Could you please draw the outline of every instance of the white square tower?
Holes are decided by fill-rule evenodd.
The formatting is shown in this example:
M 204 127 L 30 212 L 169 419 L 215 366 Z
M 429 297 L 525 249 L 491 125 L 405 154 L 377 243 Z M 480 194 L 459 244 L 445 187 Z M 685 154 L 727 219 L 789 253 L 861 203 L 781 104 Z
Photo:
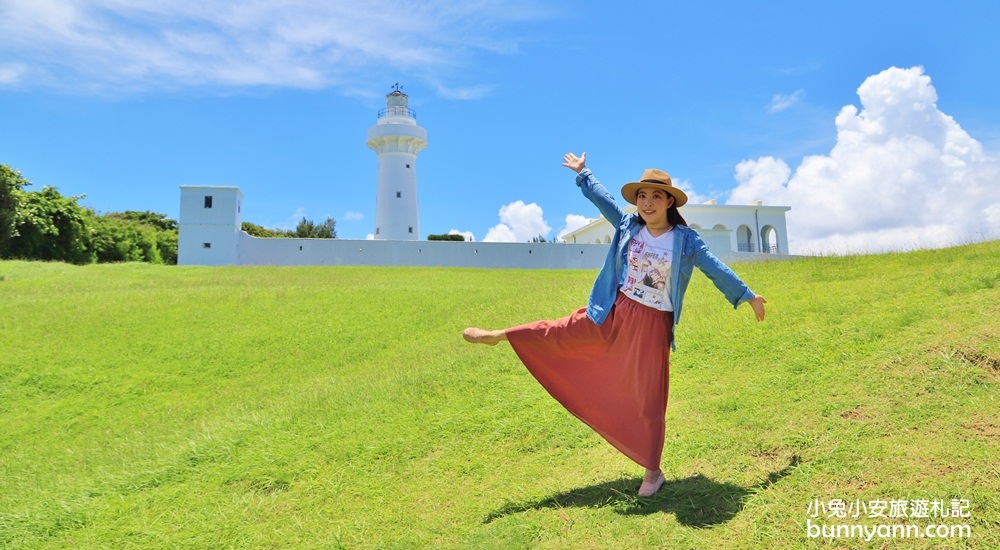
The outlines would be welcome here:
M 181 200 L 179 222 L 178 251 L 178 265 L 238 265 L 239 237 L 241 230 L 241 206 L 243 195 L 237 187 L 225 186 L 181 186 Z

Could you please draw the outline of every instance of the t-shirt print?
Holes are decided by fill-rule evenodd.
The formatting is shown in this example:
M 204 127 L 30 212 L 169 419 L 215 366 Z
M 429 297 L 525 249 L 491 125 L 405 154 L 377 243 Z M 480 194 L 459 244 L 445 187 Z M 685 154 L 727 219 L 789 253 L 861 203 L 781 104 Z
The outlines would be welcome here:
M 628 265 L 621 291 L 630 298 L 652 308 L 672 312 L 672 305 L 669 294 L 669 283 L 673 237 L 672 231 L 654 238 L 645 227 L 630 242 L 627 259 Z

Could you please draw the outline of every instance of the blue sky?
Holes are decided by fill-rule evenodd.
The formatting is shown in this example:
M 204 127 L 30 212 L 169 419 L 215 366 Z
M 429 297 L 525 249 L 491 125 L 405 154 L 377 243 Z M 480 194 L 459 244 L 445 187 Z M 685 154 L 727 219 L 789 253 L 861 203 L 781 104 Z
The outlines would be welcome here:
M 697 199 L 739 203 L 759 200 L 793 207 L 788 216 L 792 252 L 879 251 L 943 245 L 1000 237 L 1000 109 L 999 4 L 994 2 L 568 2 L 552 0 L 435 2 L 270 0 L 191 3 L 166 0 L 0 0 L 0 162 L 19 170 L 39 188 L 49 184 L 100 212 L 149 209 L 177 218 L 180 185 L 236 185 L 245 193 L 243 219 L 269 227 L 292 227 L 299 218 L 335 217 L 340 238 L 363 239 L 373 232 L 377 159 L 364 140 L 394 82 L 401 84 L 430 143 L 417 159 L 421 236 L 456 230 L 476 237 L 528 239 L 540 233 L 550 239 L 597 211 L 579 194 L 561 160 L 565 152 L 588 153 L 588 164 L 609 188 L 617 189 L 649 167 L 663 168 Z

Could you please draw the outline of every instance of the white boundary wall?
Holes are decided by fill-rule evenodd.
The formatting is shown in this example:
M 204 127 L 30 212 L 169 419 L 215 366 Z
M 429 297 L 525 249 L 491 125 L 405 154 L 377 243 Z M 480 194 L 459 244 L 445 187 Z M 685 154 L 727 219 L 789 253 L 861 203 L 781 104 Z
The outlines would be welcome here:
M 239 238 L 238 265 L 290 265 L 418 266 L 467 267 L 491 268 L 596 269 L 601 266 L 607 251 L 607 245 L 573 245 L 557 243 L 499 243 L 432 241 L 407 241 L 277 238 L 255 238 L 242 231 Z
M 238 238 L 238 251 L 236 265 L 257 266 L 393 266 L 462 267 L 501 269 L 600 269 L 607 254 L 608 244 L 527 243 L 463 242 L 441 241 L 394 241 L 282 238 L 256 238 L 241 231 Z M 725 262 L 784 259 L 789 256 L 768 254 L 732 253 L 724 249 L 720 252 L 712 251 Z
M 609 244 L 531 243 L 458 242 L 452 241 L 405 241 L 283 238 L 256 238 L 240 230 L 242 194 L 237 187 L 209 186 L 182 186 L 179 227 L 178 264 L 184 265 L 307 266 L 404 266 L 533 269 L 600 269 L 607 254 Z M 736 253 L 728 250 L 729 231 L 699 230 L 701 234 L 714 253 L 726 262 L 784 259 L 787 255 Z

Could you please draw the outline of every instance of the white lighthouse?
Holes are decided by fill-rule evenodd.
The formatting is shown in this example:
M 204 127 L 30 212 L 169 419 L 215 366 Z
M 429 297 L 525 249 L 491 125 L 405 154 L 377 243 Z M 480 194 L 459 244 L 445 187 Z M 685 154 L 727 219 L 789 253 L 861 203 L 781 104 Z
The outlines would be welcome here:
M 416 154 L 427 146 L 426 130 L 417 125 L 414 112 L 408 108 L 408 96 L 399 90 L 398 83 L 392 92 L 387 95 L 386 108 L 379 112 L 377 124 L 368 129 L 366 146 L 378 154 L 378 172 L 374 238 L 380 240 L 416 240 L 420 239 L 416 179 Z

